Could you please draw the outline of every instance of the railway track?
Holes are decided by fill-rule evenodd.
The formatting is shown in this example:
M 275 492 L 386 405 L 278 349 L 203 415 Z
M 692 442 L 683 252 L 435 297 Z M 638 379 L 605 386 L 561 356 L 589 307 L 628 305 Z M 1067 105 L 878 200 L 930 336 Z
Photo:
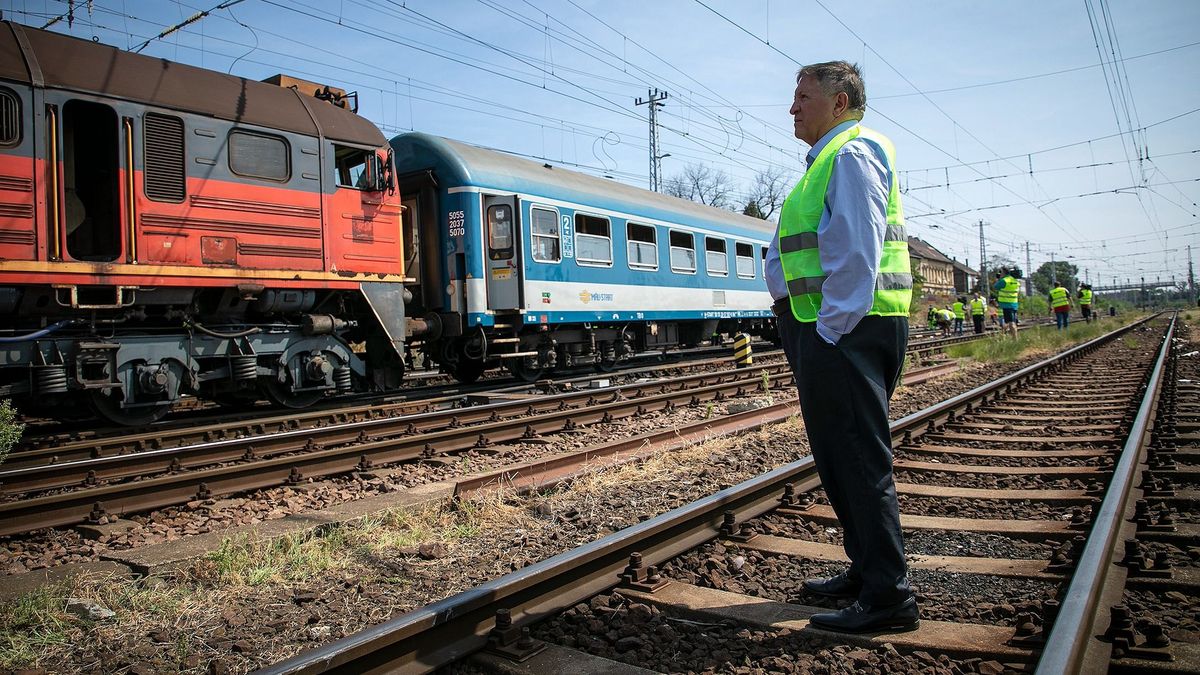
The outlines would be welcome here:
M 1166 539 L 1195 546 L 1199 533 L 1193 514 L 1176 523 L 1170 512 L 1136 499 L 1144 496 L 1194 505 L 1196 473 L 1178 469 L 1190 443 L 1200 443 L 1196 388 L 1187 407 L 1168 385 L 1175 382 L 1170 330 L 1131 326 L 1137 339 L 1120 341 L 1117 332 L 893 423 L 902 518 L 910 544 L 912 578 L 922 598 L 923 624 L 913 633 L 852 637 L 815 630 L 806 621 L 822 602 L 793 594 L 803 578 L 843 564 L 830 510 L 822 502 L 811 458 L 799 460 L 699 501 L 267 669 L 270 673 L 421 671 L 453 662 L 484 648 L 483 661 L 510 663 L 508 672 L 574 672 L 591 660 L 591 667 L 715 670 L 750 664 L 755 644 L 777 657 L 810 639 L 836 648 L 831 657 L 852 660 L 856 667 L 920 665 L 970 672 L 1039 668 L 1039 672 L 1102 672 L 1110 661 L 1117 672 L 1195 672 L 1195 640 L 1171 642 L 1162 629 L 1127 609 L 1111 609 L 1113 597 L 1120 601 L 1125 576 L 1160 593 L 1196 593 L 1200 581 L 1192 569 L 1169 570 L 1147 546 Z M 1178 480 L 1189 480 L 1189 491 L 1165 483 L 1168 465 Z M 937 550 L 932 544 L 966 547 L 959 551 Z M 978 595 L 992 598 L 985 609 Z
M 687 405 L 695 407 L 758 391 L 778 390 L 791 384 L 793 378 L 786 364 L 778 363 L 749 370 L 728 370 L 597 390 L 585 390 L 534 397 L 497 397 L 497 402 L 463 408 L 449 408 L 407 416 L 375 416 L 334 425 L 223 439 L 176 447 L 127 451 L 123 446 L 108 454 L 97 455 L 97 447 L 91 444 L 15 453 L 0 471 L 0 512 L 0 534 L 13 534 L 43 528 L 84 522 L 250 490 L 374 468 L 403 461 L 422 460 L 468 451 L 481 451 L 506 442 L 520 442 L 551 434 Z M 916 382 L 956 369 L 957 364 L 943 362 L 908 374 Z
M 36 423 L 29 426 L 17 452 L 59 448 L 62 452 L 47 455 L 64 457 L 93 448 L 96 456 L 180 446 L 224 438 L 310 428 L 356 420 L 424 413 L 458 406 L 470 397 L 483 394 L 510 393 L 517 394 L 543 391 L 548 388 L 570 388 L 598 378 L 629 379 L 640 377 L 661 377 L 665 371 L 722 368 L 729 364 L 728 347 L 693 349 L 688 358 L 649 362 L 659 355 L 645 355 L 637 360 L 638 364 L 609 373 L 566 372 L 555 378 L 535 384 L 522 382 L 514 384 L 511 378 L 496 378 L 468 385 L 460 384 L 426 386 L 386 395 L 361 396 L 334 404 L 322 404 L 301 410 L 281 410 L 264 407 L 241 411 L 214 409 L 210 406 L 173 416 L 145 428 L 107 427 L 54 423 Z M 916 340 L 910 344 L 909 352 L 916 360 L 927 360 L 947 346 L 980 338 L 972 335 Z M 764 349 L 759 343 L 758 359 L 782 358 L 782 350 Z

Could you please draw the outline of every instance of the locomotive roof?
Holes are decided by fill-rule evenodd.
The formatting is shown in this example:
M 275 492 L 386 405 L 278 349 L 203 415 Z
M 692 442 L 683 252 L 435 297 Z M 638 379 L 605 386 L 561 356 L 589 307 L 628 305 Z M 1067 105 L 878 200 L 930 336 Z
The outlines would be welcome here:
M 391 139 L 399 172 L 415 169 L 436 168 L 441 182 L 450 186 L 474 186 L 576 202 L 617 211 L 622 211 L 666 221 L 700 223 L 722 229 L 736 228 L 770 238 L 776 229 L 774 223 L 667 195 L 557 167 L 551 168 L 544 164 L 493 150 L 423 133 L 407 133 Z
M 316 136 L 317 128 L 295 92 L 278 86 L 125 51 L 110 46 L 5 21 L 0 29 L 0 78 L 30 84 L 33 80 L 18 41 L 18 29 L 26 37 L 37 68 L 46 87 L 93 93 L 183 111 L 209 115 L 216 118 Z M 308 98 L 307 102 L 326 137 L 342 141 L 379 146 L 387 140 L 372 123 L 354 113 L 314 98 Z

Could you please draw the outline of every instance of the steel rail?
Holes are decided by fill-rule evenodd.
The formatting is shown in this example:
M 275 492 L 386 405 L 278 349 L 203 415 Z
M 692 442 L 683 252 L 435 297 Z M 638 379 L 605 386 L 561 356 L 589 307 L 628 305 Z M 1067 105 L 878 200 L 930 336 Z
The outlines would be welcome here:
M 1080 673 L 1090 648 L 1098 646 L 1093 636 L 1095 624 L 1098 617 L 1100 596 L 1114 564 L 1121 531 L 1143 455 L 1145 442 L 1162 384 L 1165 365 L 1171 349 L 1176 317 L 1172 317 L 1146 388 L 1146 392 L 1113 472 L 1106 495 L 1092 519 L 1093 525 L 1086 545 L 1078 561 L 1074 574 L 1063 598 L 1054 626 L 1050 631 L 1036 671 L 1037 675 L 1054 675 Z
M 622 385 L 601 390 L 586 390 L 444 410 L 403 417 L 384 417 L 310 429 L 297 429 L 271 434 L 227 439 L 180 447 L 81 458 L 53 455 L 54 462 L 43 456 L 43 463 L 32 463 L 13 457 L 0 471 L 0 494 L 13 494 L 91 484 L 101 481 L 193 469 L 231 461 L 267 458 L 297 451 L 303 448 L 330 447 L 397 436 L 407 436 L 461 426 L 532 416 L 537 413 L 582 408 L 612 399 L 654 401 L 646 392 L 657 389 L 662 394 L 685 390 L 705 391 L 711 387 L 734 383 L 751 386 L 760 382 L 764 371 L 772 381 L 792 373 L 785 364 L 772 364 L 753 370 L 731 370 L 714 373 L 703 373 L 654 382 Z
M 319 444 L 304 452 L 114 484 L 0 503 L 0 536 L 39 528 L 78 523 L 105 515 L 138 512 L 226 494 L 299 482 L 307 478 L 341 474 L 382 465 L 487 447 L 494 443 L 510 442 L 643 413 L 718 400 L 761 387 L 761 376 L 730 380 L 727 372 L 720 382 L 706 386 L 677 388 L 657 394 L 625 398 L 614 390 L 610 399 L 574 408 L 564 406 L 532 416 L 519 417 L 376 440 L 364 433 L 355 443 L 323 450 Z M 773 389 L 793 380 L 790 371 L 769 377 Z M 142 455 L 130 455 L 123 458 L 137 460 Z M 650 386 L 679 384 L 665 381 Z
M 785 484 L 791 483 L 797 492 L 808 491 L 820 485 L 811 455 L 613 534 L 313 650 L 255 672 L 259 675 L 295 675 L 315 673 L 341 673 L 426 672 L 464 657 L 485 646 L 498 609 L 508 610 L 514 626 L 528 625 L 616 586 L 632 552 L 640 554 L 643 565 L 658 565 L 717 536 L 725 511 L 733 512 L 738 523 L 759 516 L 778 505 Z M 1017 382 L 1098 347 L 1144 322 L 1140 320 L 993 383 L 988 383 L 951 400 L 897 420 L 890 425 L 893 440 L 936 425 L 957 407 L 980 401 Z

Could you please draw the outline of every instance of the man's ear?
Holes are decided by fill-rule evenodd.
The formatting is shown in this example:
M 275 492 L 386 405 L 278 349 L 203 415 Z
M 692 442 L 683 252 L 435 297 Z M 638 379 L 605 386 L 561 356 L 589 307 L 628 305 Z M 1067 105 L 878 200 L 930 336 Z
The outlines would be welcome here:
M 845 92 L 838 92 L 835 98 L 834 116 L 839 117 L 848 110 L 848 94 Z

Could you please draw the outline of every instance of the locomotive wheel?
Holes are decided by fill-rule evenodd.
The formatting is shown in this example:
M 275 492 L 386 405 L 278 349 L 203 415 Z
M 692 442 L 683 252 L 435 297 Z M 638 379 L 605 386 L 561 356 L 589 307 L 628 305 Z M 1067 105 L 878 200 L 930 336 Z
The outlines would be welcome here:
M 457 381 L 464 384 L 470 384 L 476 382 L 481 376 L 485 369 L 483 362 L 465 358 L 459 358 L 448 370 L 449 374 Z
M 544 367 L 530 368 L 524 364 L 524 359 L 513 359 L 508 366 L 509 372 L 516 378 L 524 382 L 534 382 L 543 377 L 546 370 Z
M 605 358 L 599 355 L 594 364 L 596 371 L 602 373 L 610 373 L 617 369 L 617 360 L 615 356 L 611 358 Z
M 268 400 L 278 406 L 291 409 L 298 409 L 310 407 L 325 397 L 325 390 L 294 392 L 287 385 L 279 383 L 273 379 L 263 378 L 264 385 L 262 389 Z
M 91 408 L 98 416 L 114 424 L 122 426 L 141 426 L 151 424 L 163 418 L 170 410 L 173 404 L 169 402 L 128 408 L 121 408 L 119 400 L 100 391 L 90 391 L 88 399 Z

